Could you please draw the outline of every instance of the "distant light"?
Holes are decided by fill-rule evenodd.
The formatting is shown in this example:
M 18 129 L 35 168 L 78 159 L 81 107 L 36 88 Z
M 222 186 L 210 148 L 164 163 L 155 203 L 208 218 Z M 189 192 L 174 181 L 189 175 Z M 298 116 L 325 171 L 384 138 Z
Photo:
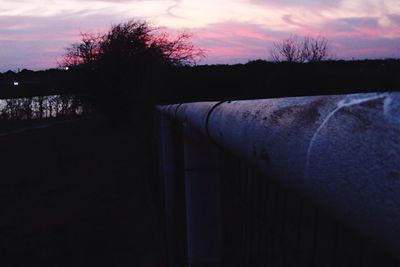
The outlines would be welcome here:
M 13 83 L 14 86 L 18 86 L 19 84 L 19 82 L 15 81 Z
M 63 69 L 68 70 L 69 70 L 69 67 L 68 66 Z

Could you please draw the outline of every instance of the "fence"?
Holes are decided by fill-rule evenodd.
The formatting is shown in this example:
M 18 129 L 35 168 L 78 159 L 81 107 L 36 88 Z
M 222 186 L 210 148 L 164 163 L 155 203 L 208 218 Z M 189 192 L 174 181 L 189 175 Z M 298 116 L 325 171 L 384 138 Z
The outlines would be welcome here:
M 380 264 L 387 266 L 399 266 L 400 241 L 400 93 L 371 93 L 363 94 L 217 102 L 204 102 L 159 106 L 160 162 L 164 183 L 168 252 L 171 266 L 373 266 Z

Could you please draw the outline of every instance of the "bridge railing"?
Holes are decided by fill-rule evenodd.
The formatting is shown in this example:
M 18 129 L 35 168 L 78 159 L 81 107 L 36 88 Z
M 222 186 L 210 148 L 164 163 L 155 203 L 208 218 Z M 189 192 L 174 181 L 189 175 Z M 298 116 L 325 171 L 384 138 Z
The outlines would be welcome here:
M 395 265 L 400 251 L 400 93 L 369 93 L 363 94 L 297 97 L 273 99 L 189 103 L 159 106 L 160 166 L 164 181 L 165 204 L 170 264 L 195 266 L 252 265 L 268 264 L 272 266 L 284 265 L 303 266 L 317 265 L 318 259 L 332 264 L 352 259 L 360 264 L 374 260 Z M 353 246 L 345 245 L 353 239 Z

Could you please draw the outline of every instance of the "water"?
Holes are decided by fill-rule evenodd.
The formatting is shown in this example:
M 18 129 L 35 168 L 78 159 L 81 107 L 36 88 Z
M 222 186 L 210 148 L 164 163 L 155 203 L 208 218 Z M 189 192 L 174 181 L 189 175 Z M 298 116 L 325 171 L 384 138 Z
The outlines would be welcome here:
M 0 99 L 0 119 L 9 119 L 13 120 L 17 119 L 21 120 L 51 118 L 63 116 L 68 116 L 81 115 L 85 112 L 84 107 L 80 99 L 74 96 L 62 95 L 53 95 L 49 96 L 41 96 L 26 98 Z

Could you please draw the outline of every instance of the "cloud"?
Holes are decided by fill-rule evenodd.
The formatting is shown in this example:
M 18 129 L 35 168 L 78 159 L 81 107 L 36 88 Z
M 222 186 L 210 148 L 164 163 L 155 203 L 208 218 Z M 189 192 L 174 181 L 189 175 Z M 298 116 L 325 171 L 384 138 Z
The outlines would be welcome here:
M 253 59 L 269 59 L 273 43 L 288 37 L 292 32 L 270 29 L 258 24 L 231 22 L 213 24 L 203 28 L 195 30 L 194 40 L 196 44 L 203 48 L 207 51 L 207 58 L 202 62 L 207 64 L 224 63 L 231 63 L 246 62 Z M 381 58 L 400 57 L 400 35 L 394 38 L 389 38 L 385 37 L 378 23 L 378 19 L 366 18 L 362 19 L 352 18 L 335 21 L 331 21 L 329 26 L 323 35 L 327 38 L 331 49 L 331 53 L 338 59 L 343 58 L 349 59 L 354 58 Z M 352 25 L 352 28 L 347 28 L 348 25 Z
M 156 16 L 165 14 L 168 7 L 176 3 L 176 0 L 148 0 L 144 1 L 140 0 L 126 1 L 114 1 L 110 0 L 106 1 L 100 0 L 59 0 L 55 1 L 47 0 L 17 1 L 7 0 L 3 0 L 0 9 L 0 16 L 29 16 L 36 17 L 53 16 L 69 14 L 105 15 L 118 15 L 125 19 L 128 16 L 143 17 Z
M 195 30 L 193 41 L 200 47 L 206 50 L 207 56 L 203 63 L 211 64 L 220 63 L 230 63 L 247 62 L 248 60 L 259 59 L 269 59 L 269 52 L 272 47 L 274 42 L 287 36 L 287 32 L 281 32 L 268 29 L 260 25 L 248 23 L 228 22 L 222 23 L 212 24 L 205 28 Z
M 327 21 L 324 26 L 324 34 L 330 36 L 363 37 L 378 38 L 387 39 L 400 38 L 400 30 L 397 23 L 392 21 L 394 20 L 390 18 L 386 18 L 389 20 L 385 23 L 381 23 L 383 18 L 379 17 L 366 17 L 362 18 L 352 18 L 336 19 Z
M 369 58 L 400 58 L 400 37 L 391 39 L 385 38 L 363 36 L 357 37 L 357 36 L 350 38 L 343 36 L 337 36 L 330 39 L 331 44 L 334 48 L 335 55 L 339 58 L 350 59 L 354 58 L 358 59 Z
M 258 58 L 268 58 L 270 49 L 274 41 L 287 37 L 291 34 L 306 35 L 323 35 L 330 41 L 338 57 L 360 57 L 396 55 L 399 50 L 400 26 L 400 1 L 396 0 L 325 0 L 279 0 L 116 0 L 1 0 L 0 17 L 0 71 L 6 70 L 7 66 L 25 68 L 42 68 L 55 67 L 64 50 L 70 43 L 78 41 L 80 32 L 105 32 L 112 25 L 132 18 L 146 19 L 151 25 L 165 27 L 165 31 L 172 32 L 184 29 L 194 33 L 193 41 L 209 53 L 204 63 L 229 63 Z
M 374 18 L 366 17 L 364 18 L 347 18 L 339 19 L 332 21 L 331 20 L 328 24 L 328 28 L 329 28 L 336 31 L 352 31 L 357 30 L 363 28 L 380 28 L 378 18 Z
M 40 69 L 44 68 L 57 67 L 57 62 L 65 52 L 65 48 L 70 44 L 78 41 L 80 32 L 92 32 L 104 31 L 110 27 L 111 21 L 115 23 L 116 17 L 110 17 L 86 16 L 85 18 L 71 19 L 70 14 L 65 16 L 49 17 L 42 17 L 20 16 L 18 18 L 11 16 L 4 16 L 0 17 L 0 46 L 0 71 L 4 71 L 10 68 L 14 69 L 21 68 Z
M 336 7 L 340 5 L 340 3 L 344 0 L 327 0 L 323 1 L 319 0 L 306 0 L 308 1 L 300 0 L 282 0 L 278 1 L 274 0 L 251 0 L 252 3 L 258 4 L 262 4 L 272 6 L 290 6 L 307 8 L 314 7 L 324 8 L 331 7 Z
M 369 18 L 346 18 L 327 21 L 324 27 L 325 31 L 330 35 L 336 36 L 339 35 L 353 36 L 364 35 L 376 35 L 381 29 L 378 18 Z

